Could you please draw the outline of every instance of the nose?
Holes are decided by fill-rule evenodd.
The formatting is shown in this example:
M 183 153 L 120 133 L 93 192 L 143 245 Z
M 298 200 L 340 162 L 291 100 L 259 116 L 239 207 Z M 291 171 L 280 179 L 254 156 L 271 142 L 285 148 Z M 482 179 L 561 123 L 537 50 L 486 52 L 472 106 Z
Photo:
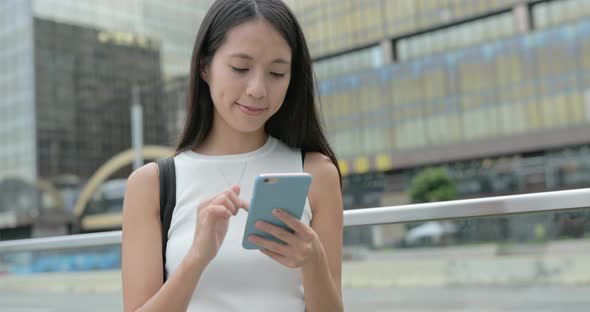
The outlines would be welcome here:
M 263 98 L 267 95 L 266 83 L 264 75 L 255 75 L 250 79 L 247 90 L 247 95 L 252 97 L 257 100 L 259 100 Z

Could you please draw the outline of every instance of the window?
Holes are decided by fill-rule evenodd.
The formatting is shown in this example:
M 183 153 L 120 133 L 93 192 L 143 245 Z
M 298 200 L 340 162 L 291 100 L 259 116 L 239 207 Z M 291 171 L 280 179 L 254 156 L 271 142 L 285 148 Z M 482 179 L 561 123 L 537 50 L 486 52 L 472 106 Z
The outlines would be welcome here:
M 536 28 L 544 28 L 560 24 L 569 21 L 590 16 L 590 3 L 585 0 L 559 0 L 555 1 L 551 1 L 539 3 L 533 6 L 532 15 L 533 13 L 533 19 Z
M 406 60 L 458 48 L 465 47 L 509 36 L 516 33 L 513 21 L 512 13 L 508 12 L 454 26 L 399 40 L 397 46 L 399 60 Z

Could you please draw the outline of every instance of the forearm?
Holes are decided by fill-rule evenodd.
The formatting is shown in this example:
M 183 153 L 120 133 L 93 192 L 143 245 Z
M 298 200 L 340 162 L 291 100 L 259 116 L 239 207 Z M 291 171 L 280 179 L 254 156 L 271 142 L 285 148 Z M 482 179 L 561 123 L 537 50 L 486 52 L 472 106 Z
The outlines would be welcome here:
M 305 297 L 306 312 L 312 312 L 323 311 L 321 312 L 343 311 L 342 297 L 340 291 L 340 286 L 335 283 L 330 271 L 326 255 L 323 248 L 319 247 L 317 254 L 310 262 L 302 267 L 302 271 Z
M 156 294 L 151 298 L 140 308 L 135 311 L 139 312 L 161 311 L 184 312 L 187 310 L 190 300 L 205 268 L 207 265 L 189 253 L 183 260 L 177 269 L 168 279 Z

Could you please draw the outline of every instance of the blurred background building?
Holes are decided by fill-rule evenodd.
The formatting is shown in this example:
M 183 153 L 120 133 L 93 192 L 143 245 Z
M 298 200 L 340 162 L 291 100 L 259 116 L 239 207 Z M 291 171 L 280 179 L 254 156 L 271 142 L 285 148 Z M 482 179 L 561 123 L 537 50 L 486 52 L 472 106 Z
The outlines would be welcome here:
M 171 109 L 164 104 L 168 101 L 166 81 L 174 81 L 175 74 L 186 77 L 196 29 L 208 4 L 195 4 L 184 1 L 24 1 L 8 0 L 0 2 L 0 143 L 0 239 L 6 239 L 51 234 L 55 231 L 38 230 L 45 221 L 41 216 L 62 216 L 52 223 L 67 223 L 80 190 L 92 175 L 108 160 L 131 147 L 131 107 L 133 86 L 139 86 L 138 100 L 143 109 L 143 144 L 171 146 L 179 129 L 168 129 L 174 122 L 161 116 L 176 116 L 181 109 L 177 107 Z M 110 178 L 125 178 L 132 171 L 129 166 Z M 51 187 L 54 197 L 40 187 L 40 183 Z M 175 100 L 170 103 L 184 107 L 184 103 Z M 61 226 L 57 233 L 68 230 Z
M 409 203 L 408 190 L 412 179 L 423 167 L 443 166 L 457 183 L 458 197 L 465 198 L 586 187 L 590 182 L 590 1 L 578 0 L 531 1 L 523 0 L 286 0 L 300 20 L 312 53 L 326 129 L 340 159 L 344 180 L 345 209 Z M 158 0 L 101 1 L 79 0 L 8 0 L 0 3 L 0 119 L 0 177 L 19 176 L 35 185 L 37 178 L 55 181 L 57 176 L 71 175 L 83 182 L 108 158 L 131 146 L 128 114 L 133 82 L 142 85 L 145 144 L 173 145 L 184 120 L 187 78 L 194 39 L 200 23 L 212 1 Z M 0 205 L 0 224 L 14 224 L 14 203 Z M 130 165 L 120 176 L 130 173 Z
M 313 56 L 327 128 L 345 173 L 345 206 L 351 208 L 397 205 L 409 202 L 408 191 L 413 177 L 424 167 L 439 166 L 446 168 L 456 184 L 459 198 L 490 196 L 584 187 L 590 185 L 590 108 L 588 67 L 590 63 L 590 2 L 574 0 L 538 1 L 506 0 L 456 0 L 440 1 L 294 1 L 293 5 L 308 37 Z M 476 240 L 495 235 L 491 230 L 504 229 L 506 234 L 534 221 L 514 218 L 510 221 L 493 219 L 471 228 L 466 236 Z M 391 232 L 383 235 L 368 231 L 345 237 L 345 241 L 370 241 L 372 236 L 396 237 Z M 390 229 L 400 235 L 404 231 L 394 226 Z
M 136 84 L 145 86 L 140 93 L 140 100 L 143 107 L 144 118 L 147 123 L 144 130 L 144 143 L 161 145 L 169 143 L 164 121 L 159 117 L 163 114 L 159 47 L 148 38 L 130 35 L 125 37 L 120 33 L 113 33 L 34 18 L 35 76 L 35 98 L 37 162 L 38 176 L 50 178 L 68 174 L 83 178 L 90 177 L 102 164 L 115 155 L 131 146 L 131 121 L 129 105 L 132 101 L 132 86 Z
M 446 167 L 457 182 L 460 197 L 474 197 L 571 188 L 590 185 L 590 156 L 589 141 L 590 105 L 588 77 L 590 33 L 590 2 L 572 0 L 550 1 L 476 1 L 296 1 L 294 5 L 310 41 L 328 130 L 342 161 L 342 166 L 349 176 L 364 175 L 365 179 L 357 178 L 362 184 L 381 185 L 385 202 L 393 204 L 407 201 L 406 191 L 417 168 L 439 164 Z M 371 205 L 376 196 L 361 191 L 367 198 L 348 199 L 357 207 Z M 359 184 L 354 182 L 350 187 L 358 190 Z

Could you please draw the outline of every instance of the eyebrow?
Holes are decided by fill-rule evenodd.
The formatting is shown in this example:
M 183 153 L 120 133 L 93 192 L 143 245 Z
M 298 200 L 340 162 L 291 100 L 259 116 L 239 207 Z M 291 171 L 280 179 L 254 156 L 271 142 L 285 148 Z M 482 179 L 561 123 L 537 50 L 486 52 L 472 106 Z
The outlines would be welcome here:
M 249 56 L 248 54 L 240 53 L 234 53 L 236 54 L 231 54 L 230 57 L 232 57 L 244 59 L 249 60 L 253 60 L 253 57 Z M 286 60 L 281 58 L 280 58 L 273 60 L 273 63 L 285 64 L 289 65 L 291 63 Z

